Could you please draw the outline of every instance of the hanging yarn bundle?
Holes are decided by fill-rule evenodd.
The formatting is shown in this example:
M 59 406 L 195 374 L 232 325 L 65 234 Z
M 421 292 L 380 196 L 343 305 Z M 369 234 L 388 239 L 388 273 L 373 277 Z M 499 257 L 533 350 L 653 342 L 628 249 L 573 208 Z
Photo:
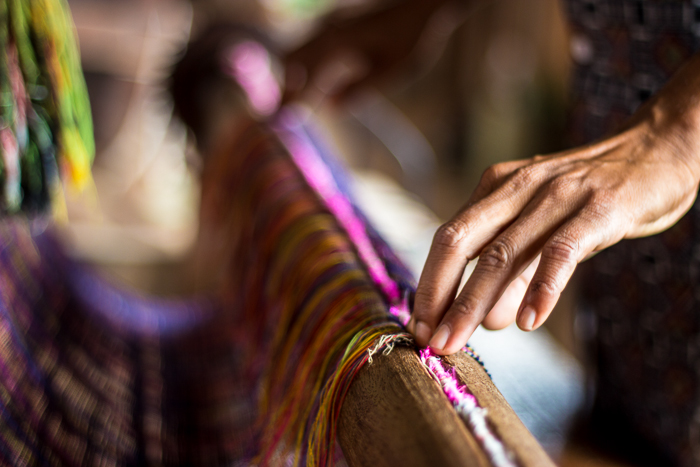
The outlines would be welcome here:
M 0 210 L 5 213 L 36 212 L 45 209 L 51 200 L 55 211 L 60 215 L 64 209 L 60 179 L 64 180 L 69 186 L 81 189 L 91 185 L 90 166 L 94 151 L 90 106 L 82 73 L 72 20 L 64 0 L 1 0 L 0 5 L 0 90 L 2 97 L 0 140 L 2 155 L 0 162 Z

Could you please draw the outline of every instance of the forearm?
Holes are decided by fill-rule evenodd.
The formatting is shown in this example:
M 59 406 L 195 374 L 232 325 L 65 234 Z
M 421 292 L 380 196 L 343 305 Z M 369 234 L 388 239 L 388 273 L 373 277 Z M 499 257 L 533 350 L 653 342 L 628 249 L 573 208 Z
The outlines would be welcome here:
M 416 57 L 413 53 L 431 19 L 442 10 L 452 20 L 459 21 L 462 16 L 458 11 L 464 4 L 480 0 L 395 0 L 373 4 L 369 11 L 345 10 L 335 12 L 327 18 L 320 30 L 304 45 L 286 55 L 285 61 L 287 66 L 285 101 L 299 97 L 319 80 L 326 78 L 323 73 L 333 63 L 347 59 L 353 66 L 344 65 L 352 71 L 346 74 L 343 81 L 323 85 L 325 96 L 341 100 L 363 86 L 374 84 L 396 72 Z M 456 7 L 454 11 L 444 11 L 452 6 Z

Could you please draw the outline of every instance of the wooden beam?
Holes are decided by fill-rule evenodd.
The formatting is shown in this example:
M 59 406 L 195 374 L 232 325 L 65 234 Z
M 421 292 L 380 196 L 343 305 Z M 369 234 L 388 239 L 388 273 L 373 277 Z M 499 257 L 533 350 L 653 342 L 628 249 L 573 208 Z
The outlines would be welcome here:
M 462 466 L 489 467 L 490 463 L 473 436 L 459 417 L 439 386 L 423 368 L 414 350 L 404 347 L 397 347 L 388 355 L 379 355 L 362 369 L 351 386 L 341 411 L 338 429 L 338 437 L 345 456 L 351 466 Z M 458 375 L 476 397 L 480 405 L 488 410 L 493 429 L 506 444 L 522 467 L 554 465 L 546 454 L 505 401 L 481 366 L 466 354 L 460 354 L 448 358 L 447 363 L 455 367 Z

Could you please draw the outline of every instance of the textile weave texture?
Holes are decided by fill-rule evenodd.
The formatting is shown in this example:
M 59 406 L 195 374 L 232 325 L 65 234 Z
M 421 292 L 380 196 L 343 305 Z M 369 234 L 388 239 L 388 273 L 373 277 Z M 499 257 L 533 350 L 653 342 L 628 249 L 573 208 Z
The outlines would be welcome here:
M 0 401 L 4 409 L 0 415 L 0 462 L 9 465 L 227 465 L 307 463 L 308 444 L 325 385 L 354 338 L 363 332 L 396 333 L 402 329 L 387 311 L 387 301 L 369 277 L 347 236 L 307 184 L 276 137 L 262 126 L 253 123 L 207 161 L 203 182 L 200 256 L 205 273 L 217 285 L 205 296 L 179 300 L 151 299 L 114 287 L 90 269 L 67 259 L 44 220 L 6 219 L 0 225 Z M 405 289 L 412 283 L 407 273 L 380 238 L 370 231 L 370 237 L 391 276 Z M 320 463 L 340 459 L 339 451 L 317 452 Z

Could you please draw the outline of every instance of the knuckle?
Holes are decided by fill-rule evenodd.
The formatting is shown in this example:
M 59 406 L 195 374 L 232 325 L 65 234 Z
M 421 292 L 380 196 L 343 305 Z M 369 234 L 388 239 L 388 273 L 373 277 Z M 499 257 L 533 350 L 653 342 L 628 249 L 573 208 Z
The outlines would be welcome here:
M 557 297 L 560 293 L 560 289 L 555 281 L 550 280 L 546 279 L 539 279 L 537 280 L 533 280 L 530 285 L 530 289 L 531 293 L 542 296 L 549 297 Z
M 574 182 L 567 177 L 563 176 L 554 179 L 550 182 L 548 187 L 550 196 L 551 195 L 557 200 L 568 200 L 571 194 L 574 190 Z
M 456 220 L 452 220 L 440 226 L 436 232 L 434 239 L 434 243 L 439 246 L 449 248 L 453 248 L 459 244 L 467 235 L 468 231 L 468 227 L 464 222 Z
M 528 165 L 516 169 L 512 177 L 511 181 L 517 190 L 528 186 L 536 182 L 539 178 L 539 169 L 537 165 Z
M 626 213 L 615 212 L 616 203 L 614 194 L 605 191 L 603 192 L 597 192 L 591 195 L 584 208 L 581 213 L 586 221 L 600 229 L 614 225 L 618 225 L 622 223 L 626 220 Z
M 515 249 L 510 241 L 504 238 L 496 240 L 485 248 L 482 252 L 479 259 L 479 264 L 483 267 L 488 267 L 493 269 L 502 270 L 507 269 L 512 263 Z
M 587 208 L 593 213 L 601 217 L 606 217 L 610 211 L 612 206 L 617 203 L 617 195 L 611 190 L 596 190 L 590 197 Z
M 543 257 L 546 257 L 550 261 L 554 261 L 558 263 L 564 263 L 568 264 L 577 263 L 579 250 L 579 242 L 574 238 L 567 236 L 561 236 L 552 239 L 543 249 Z
M 460 295 L 453 303 L 450 309 L 450 317 L 458 321 L 472 316 L 476 307 L 475 306 L 475 301 L 468 295 Z
M 481 184 L 486 185 L 491 185 L 497 181 L 502 175 L 502 170 L 498 164 L 488 167 L 483 173 L 481 179 Z
M 594 193 L 593 200 L 598 204 L 608 204 L 617 201 L 617 193 L 614 189 L 606 188 L 597 188 Z

